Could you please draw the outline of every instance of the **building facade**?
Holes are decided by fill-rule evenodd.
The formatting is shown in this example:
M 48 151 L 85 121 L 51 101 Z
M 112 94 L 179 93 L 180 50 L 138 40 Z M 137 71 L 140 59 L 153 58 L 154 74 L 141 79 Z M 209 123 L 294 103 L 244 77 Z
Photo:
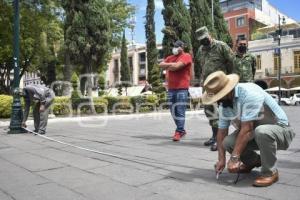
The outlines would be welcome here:
M 281 72 L 281 86 L 285 88 L 291 88 L 300 86 L 300 38 L 295 35 L 290 34 L 281 37 L 281 43 L 280 47 L 281 51 L 281 59 L 275 50 L 279 47 L 278 45 L 278 41 L 272 37 L 264 39 L 252 41 L 249 42 L 249 51 L 256 56 L 257 65 L 257 69 L 255 79 L 258 80 L 262 80 L 266 83 L 269 88 L 279 86 L 279 81 L 278 77 Z M 299 28 L 291 32 L 296 32 L 300 31 L 300 28 Z M 278 70 L 281 68 L 281 71 Z
M 41 79 L 38 75 L 37 73 L 31 72 L 25 72 L 20 83 L 24 83 L 23 84 L 24 87 L 28 85 L 35 84 L 41 84 Z
M 147 64 L 146 46 L 141 44 L 134 44 L 128 46 L 128 61 L 130 69 L 131 75 L 132 84 L 135 86 L 138 85 L 145 85 L 148 78 L 148 73 L 149 75 Z M 112 57 L 109 63 L 107 72 L 106 73 L 106 81 L 108 86 L 111 87 L 115 87 L 118 83 L 120 80 L 120 73 L 121 63 L 120 59 L 121 57 L 120 50 L 115 50 L 112 55 Z M 159 53 L 159 58 L 158 62 L 162 60 L 163 59 L 162 46 L 158 44 L 157 48 Z
M 220 0 L 220 5 L 229 29 L 230 34 L 234 42 L 239 38 L 245 38 L 248 40 L 252 40 L 252 34 L 256 32 L 257 29 L 262 27 L 269 26 L 275 26 L 278 22 L 278 15 L 285 18 L 287 23 L 296 23 L 296 21 L 290 18 L 282 13 L 277 9 L 270 4 L 267 0 Z

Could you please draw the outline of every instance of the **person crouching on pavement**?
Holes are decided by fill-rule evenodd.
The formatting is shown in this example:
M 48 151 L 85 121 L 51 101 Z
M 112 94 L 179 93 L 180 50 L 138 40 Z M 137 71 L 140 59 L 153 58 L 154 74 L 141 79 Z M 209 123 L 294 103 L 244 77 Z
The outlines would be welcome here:
M 49 109 L 51 105 L 53 102 L 55 96 L 54 92 L 50 89 L 42 85 L 27 85 L 21 92 L 21 96 L 23 96 L 24 97 L 25 105 L 24 113 L 22 123 L 22 127 L 26 128 L 26 122 L 28 118 L 31 104 L 33 108 L 34 128 L 36 129 L 33 131 L 39 134 L 45 134 L 46 132 L 46 128 L 48 120 Z
M 231 173 L 250 173 L 253 168 L 261 166 L 261 175 L 255 179 L 253 185 L 260 187 L 269 186 L 278 181 L 279 175 L 276 166 L 277 159 L 276 154 L 276 150 L 286 150 L 295 136 L 295 133 L 290 126 L 287 116 L 283 110 L 272 97 L 261 88 L 253 83 L 239 83 L 239 76 L 235 74 L 227 75 L 219 71 L 208 76 L 204 83 L 205 92 L 202 101 L 205 104 L 211 104 L 217 102 L 220 106 L 219 122 L 217 135 L 218 157 L 218 161 L 216 164 L 216 173 L 221 173 L 225 167 L 226 160 L 225 151 L 229 152 L 231 156 L 227 164 L 228 171 Z M 237 130 L 228 136 L 228 129 L 231 121 Z M 260 155 L 254 151 L 259 149 Z
M 167 70 L 168 84 L 168 102 L 170 105 L 170 111 L 176 125 L 176 129 L 173 137 L 173 141 L 179 141 L 186 133 L 184 126 L 185 126 L 185 116 L 186 108 L 188 101 L 188 90 L 190 83 L 191 76 L 192 58 L 189 53 L 184 52 L 184 48 L 185 44 L 182 41 L 178 40 L 174 43 L 174 47 L 172 50 L 173 54 L 164 59 L 159 65 L 162 68 Z

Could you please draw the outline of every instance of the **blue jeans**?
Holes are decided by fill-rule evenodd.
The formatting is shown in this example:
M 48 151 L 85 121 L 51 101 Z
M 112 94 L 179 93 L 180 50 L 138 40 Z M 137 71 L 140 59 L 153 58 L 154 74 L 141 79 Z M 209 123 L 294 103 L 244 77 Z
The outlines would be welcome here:
M 186 107 L 188 103 L 188 89 L 172 89 L 168 90 L 168 102 L 170 106 L 170 108 L 171 114 L 176 125 L 176 131 L 181 133 L 185 132 L 184 126 L 185 124 L 185 115 Z

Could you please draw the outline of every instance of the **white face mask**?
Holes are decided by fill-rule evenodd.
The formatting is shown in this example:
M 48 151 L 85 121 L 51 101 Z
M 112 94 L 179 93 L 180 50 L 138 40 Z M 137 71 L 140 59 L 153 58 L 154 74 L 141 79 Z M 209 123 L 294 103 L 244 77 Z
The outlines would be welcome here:
M 174 47 L 172 50 L 173 55 L 178 55 L 179 53 L 179 49 Z

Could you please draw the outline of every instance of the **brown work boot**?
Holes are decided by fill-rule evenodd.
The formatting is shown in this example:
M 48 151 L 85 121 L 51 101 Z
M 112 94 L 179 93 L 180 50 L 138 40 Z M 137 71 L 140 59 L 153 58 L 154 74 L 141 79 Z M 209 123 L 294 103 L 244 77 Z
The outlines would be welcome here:
M 269 176 L 261 176 L 257 178 L 256 179 L 253 184 L 253 186 L 260 187 L 266 187 L 271 185 L 279 180 L 279 175 L 277 169 L 275 173 L 274 171 L 273 174 Z

